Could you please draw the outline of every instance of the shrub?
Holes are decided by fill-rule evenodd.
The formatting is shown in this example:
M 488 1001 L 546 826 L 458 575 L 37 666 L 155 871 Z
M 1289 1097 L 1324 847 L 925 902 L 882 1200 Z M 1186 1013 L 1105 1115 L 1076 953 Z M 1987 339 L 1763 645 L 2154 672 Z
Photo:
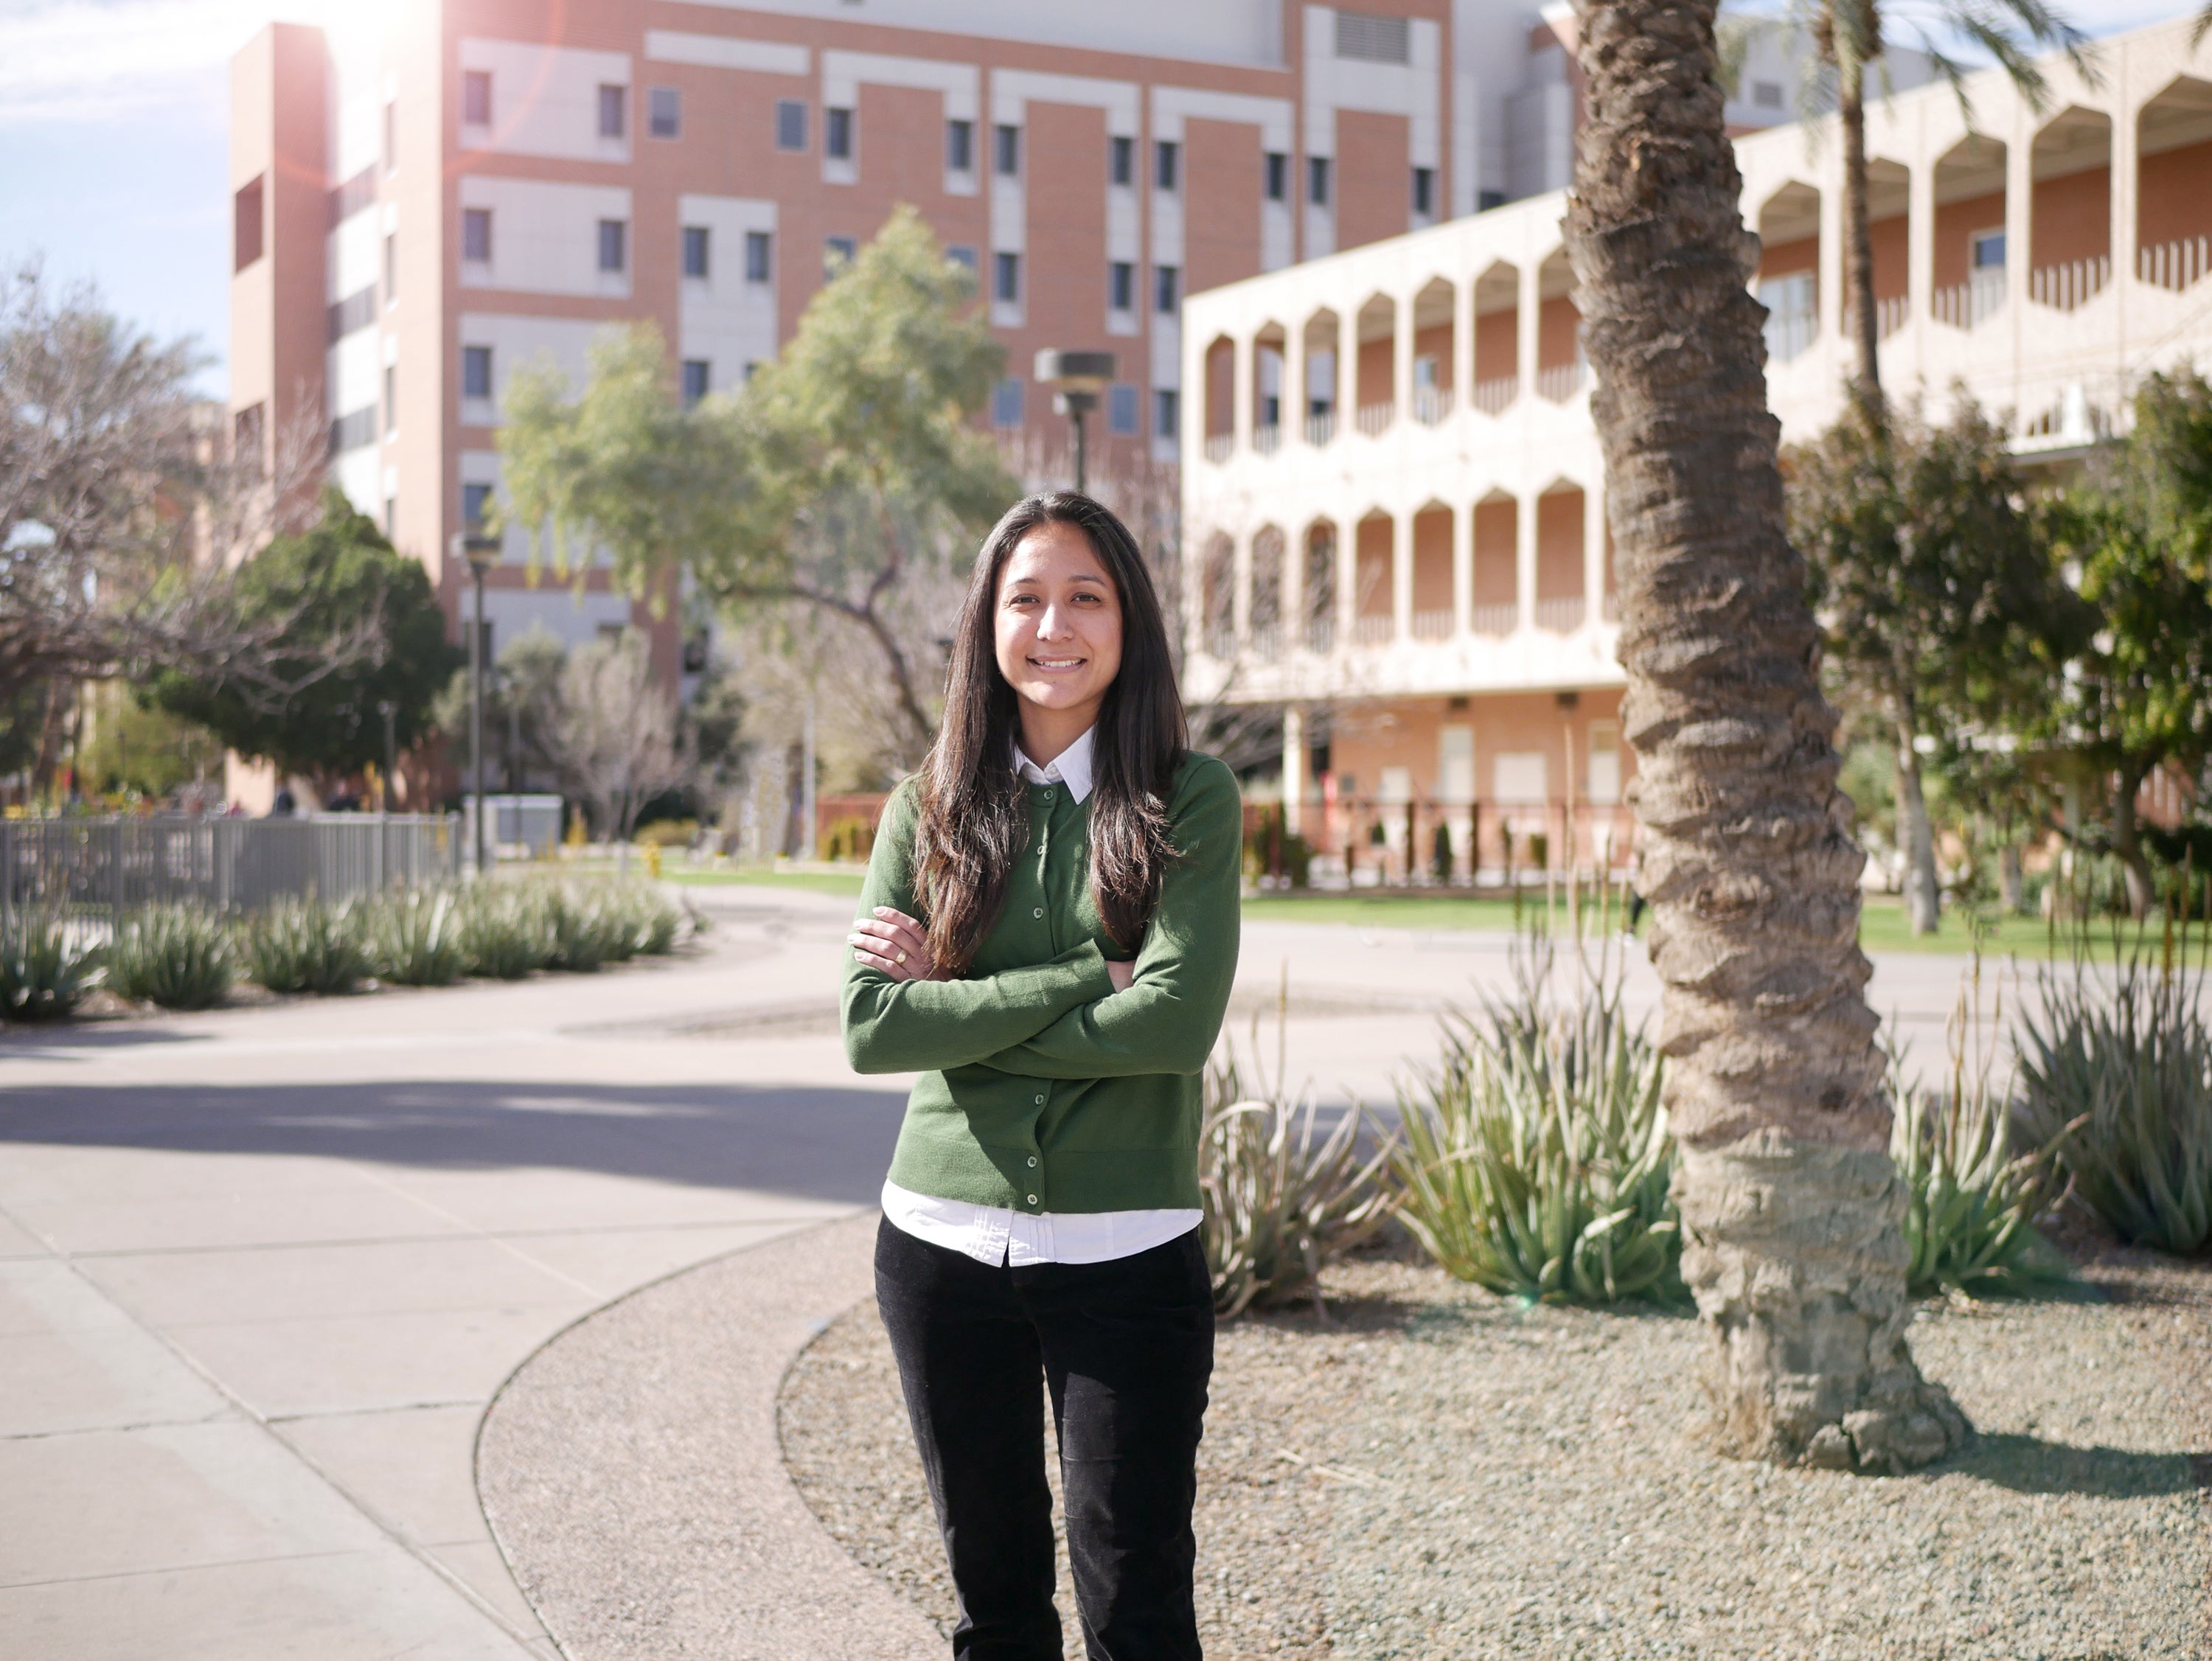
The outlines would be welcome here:
M 107 984 L 121 997 L 173 1009 L 205 1009 L 224 1002 L 233 982 L 236 961 L 233 932 L 224 919 L 198 904 L 150 906 L 125 918 L 118 926 L 104 954 Z
M 2203 975 L 2151 967 L 2139 960 L 2120 967 L 2110 979 L 2092 974 L 2077 958 L 2069 970 L 2045 970 L 2039 978 L 2038 1006 L 2027 1011 L 2017 1039 L 2021 1121 L 2030 1138 L 2052 1142 L 2077 1118 L 2082 1127 L 2058 1143 L 2058 1161 L 2071 1180 L 2073 1195 L 2129 1242 L 2183 1255 L 2212 1248 L 2212 1038 L 2203 1009 Z
M 451 985 L 465 974 L 469 964 L 461 940 L 461 921 L 454 894 L 447 888 L 414 888 L 384 895 L 366 907 L 368 949 L 377 979 L 391 985 L 431 986 Z
M 634 954 L 620 912 L 607 902 L 602 886 L 575 884 L 551 889 L 550 904 L 554 948 L 550 967 L 574 973 L 589 973 Z
M 1319 1276 L 1322 1268 L 1373 1234 L 1389 1219 L 1391 1197 L 1380 1179 L 1396 1143 L 1393 1137 L 1362 1160 L 1363 1109 L 1356 1105 L 1316 1142 L 1316 1102 L 1309 1089 L 1301 1102 L 1289 1098 L 1279 1078 L 1247 1095 L 1232 1048 L 1207 1070 L 1199 1175 L 1203 1199 L 1202 1240 L 1212 1276 L 1217 1313 L 1227 1318 L 1310 1294 L 1321 1311 Z
M 1687 1298 L 1680 1277 L 1680 1228 L 1668 1194 L 1674 1152 L 1659 1095 L 1663 1063 L 1654 1045 L 1621 1011 L 1621 969 L 1609 957 L 1577 1005 L 1561 1010 L 1547 993 L 1553 953 L 1542 939 L 1524 939 L 1516 954 L 1516 991 L 1502 1002 L 1486 1002 L 1479 1014 L 1446 1016 L 1441 1064 L 1417 1087 L 1401 1093 L 1405 1140 L 1393 1159 L 1403 1221 L 1432 1257 L 1452 1276 L 1528 1301 L 1608 1302 L 1637 1297 L 1677 1305 Z
M 279 901 L 246 922 L 240 943 L 246 979 L 272 992 L 336 995 L 349 991 L 370 973 L 369 954 L 362 937 L 362 919 L 350 904 L 331 906 L 309 899 Z
M 2055 1204 L 2063 1182 L 2053 1154 L 2081 1120 L 2061 1125 L 2042 1147 L 2015 1153 L 2009 1102 L 1991 1083 L 1990 1056 L 1978 1040 L 1984 1029 L 1978 1004 L 1963 989 L 1949 1028 L 1950 1088 L 1939 1093 L 1905 1082 L 1899 1053 L 1893 1046 L 1889 1052 L 1890 1092 L 1894 1107 L 1890 1152 L 1908 1197 L 1903 1231 L 1909 1254 L 1907 1288 L 1912 1296 L 2024 1290 L 2035 1282 L 2063 1279 L 2070 1272 L 2063 1258 L 2036 1231 L 2033 1220 Z
M 844 815 L 834 821 L 827 827 L 821 841 L 822 857 L 830 861 L 865 861 L 872 851 L 874 834 L 866 819 L 859 815 Z
M 469 974 L 514 981 L 552 963 L 556 949 L 552 901 L 547 890 L 536 885 L 486 883 L 465 890 L 459 904 L 459 944 Z
M 636 827 L 633 840 L 639 846 L 672 847 L 689 847 L 697 840 L 700 824 L 696 817 L 658 820 Z
M 16 912 L 0 923 L 0 1018 L 24 1022 L 60 1019 L 69 1015 L 100 978 L 99 950 L 82 943 L 59 912 L 41 909 Z

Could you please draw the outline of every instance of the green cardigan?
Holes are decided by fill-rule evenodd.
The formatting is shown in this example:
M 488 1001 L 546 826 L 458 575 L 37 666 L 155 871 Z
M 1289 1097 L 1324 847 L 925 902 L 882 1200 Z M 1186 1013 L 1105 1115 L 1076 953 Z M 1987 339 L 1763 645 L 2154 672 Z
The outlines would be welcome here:
M 1180 857 L 1169 865 L 1128 991 L 1114 992 L 1105 963 L 1119 953 L 1104 932 L 1090 892 L 1088 809 L 1060 785 L 1029 785 L 1030 838 L 1009 878 L 1005 906 L 962 979 L 898 981 L 848 956 L 842 992 L 842 1027 L 850 1064 L 861 1073 L 918 1070 L 889 1175 L 916 1193 L 1036 1213 L 1200 1207 L 1197 1168 L 1202 1073 L 1223 1021 L 1238 954 L 1243 807 L 1235 776 L 1217 759 L 1190 752 L 1178 767 L 1169 804 L 1171 841 Z M 861 903 L 863 918 L 884 906 L 924 918 L 914 889 L 915 798 L 911 779 L 894 793 L 879 827 Z

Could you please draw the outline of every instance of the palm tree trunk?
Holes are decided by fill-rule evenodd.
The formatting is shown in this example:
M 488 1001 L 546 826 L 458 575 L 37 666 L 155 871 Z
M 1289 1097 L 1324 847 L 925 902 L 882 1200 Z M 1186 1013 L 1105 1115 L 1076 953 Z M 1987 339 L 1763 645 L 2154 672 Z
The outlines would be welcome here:
M 1857 391 L 1878 421 L 1881 403 L 1878 337 L 1868 197 L 1868 167 L 1865 142 L 1864 65 L 1852 59 L 1839 65 L 1839 112 L 1844 148 L 1844 190 L 1843 215 L 1846 240 L 1846 323 L 1856 344 Z
M 1711 1336 L 1709 1378 L 1718 1443 L 1730 1452 L 1780 1461 L 1893 1470 L 1940 1458 L 1969 1434 L 1946 1391 L 1923 1380 L 1907 1350 L 1902 1190 L 1887 1152 L 1890 1115 L 1856 937 L 1861 853 L 1852 839 L 1832 737 L 1836 718 L 1816 685 L 1817 631 L 1804 599 L 1802 564 L 1785 538 L 1776 421 L 1765 409 L 1759 308 L 1746 288 L 1749 250 L 1717 73 L 1712 0 L 1587 0 L 1578 29 L 1588 112 L 1565 230 L 1579 294 L 1620 567 L 1626 730 L 1638 755 L 1643 888 L 1655 911 L 1649 951 L 1662 979 L 1668 1113 L 1683 1150 L 1676 1191 L 1686 1232 L 1684 1269 Z

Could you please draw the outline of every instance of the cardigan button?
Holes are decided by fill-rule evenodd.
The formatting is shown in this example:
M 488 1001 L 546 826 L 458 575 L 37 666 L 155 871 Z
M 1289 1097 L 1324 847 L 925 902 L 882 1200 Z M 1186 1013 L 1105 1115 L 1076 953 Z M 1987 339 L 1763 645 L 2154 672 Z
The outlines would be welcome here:
M 1029 1156 L 1026 1162 L 1029 1167 L 1033 1168 L 1036 1167 L 1039 1162 L 1036 1156 Z
M 1027 1196 L 1026 1203 L 1034 1206 L 1039 1203 L 1038 1197 L 1034 1194 Z
M 1042 907 L 1033 909 L 1033 917 L 1036 918 L 1042 918 L 1045 913 Z
M 1036 1105 L 1043 1105 L 1046 1098 L 1042 1094 L 1038 1094 L 1033 1098 Z

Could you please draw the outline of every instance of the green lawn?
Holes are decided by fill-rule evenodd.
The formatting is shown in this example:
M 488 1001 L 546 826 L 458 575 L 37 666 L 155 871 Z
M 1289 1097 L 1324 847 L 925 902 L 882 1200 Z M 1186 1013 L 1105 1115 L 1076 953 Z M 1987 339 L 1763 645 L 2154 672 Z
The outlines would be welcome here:
M 744 869 L 719 871 L 700 871 L 675 867 L 664 870 L 665 881 L 684 886 L 714 886 L 745 885 L 802 890 L 845 897 L 857 897 L 861 892 L 864 879 L 861 871 L 780 871 L 755 869 Z

